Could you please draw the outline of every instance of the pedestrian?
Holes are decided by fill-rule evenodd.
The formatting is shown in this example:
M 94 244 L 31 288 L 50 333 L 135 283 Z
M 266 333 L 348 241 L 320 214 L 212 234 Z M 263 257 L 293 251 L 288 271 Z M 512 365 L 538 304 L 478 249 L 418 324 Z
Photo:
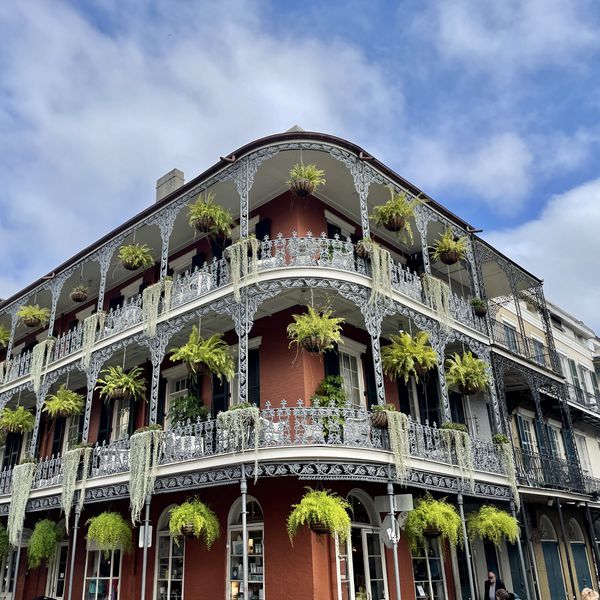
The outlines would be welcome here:
M 499 590 L 506 590 L 506 587 L 502 581 L 497 579 L 495 573 L 489 570 L 488 576 L 484 584 L 484 593 L 483 600 L 496 600 L 496 592 Z
M 581 600 L 599 600 L 600 596 L 599 595 L 595 590 L 588 588 L 584 588 L 581 592 Z
M 495 596 L 495 600 L 509 600 L 510 598 L 510 594 L 504 589 L 500 589 L 496 592 Z

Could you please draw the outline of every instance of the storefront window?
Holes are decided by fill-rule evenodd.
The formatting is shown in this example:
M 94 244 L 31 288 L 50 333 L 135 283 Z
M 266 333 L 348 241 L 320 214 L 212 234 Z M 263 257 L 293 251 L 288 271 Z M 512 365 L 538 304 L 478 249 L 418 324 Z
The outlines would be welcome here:
M 159 520 L 156 545 L 157 553 L 155 576 L 155 600 L 183 600 L 184 580 L 184 558 L 185 540 L 179 540 L 179 546 L 174 540 L 169 531 L 168 526 L 170 511 L 170 507 L 164 511 Z
M 413 564 L 413 572 L 415 584 L 415 594 L 417 599 L 438 600 L 446 600 L 443 560 L 440 551 L 439 543 L 437 539 L 426 539 L 425 543 L 425 547 L 414 553 L 412 558 Z
M 88 550 L 87 554 L 86 573 L 83 600 L 119 600 L 119 581 L 121 557 L 121 552 L 117 550 L 107 553 L 96 550 Z

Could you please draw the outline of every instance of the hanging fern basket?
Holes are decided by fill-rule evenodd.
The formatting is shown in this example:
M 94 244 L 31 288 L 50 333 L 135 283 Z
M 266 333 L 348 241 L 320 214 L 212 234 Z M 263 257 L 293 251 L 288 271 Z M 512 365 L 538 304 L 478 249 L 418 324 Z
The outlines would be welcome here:
M 133 261 L 127 260 L 122 260 L 121 263 L 124 268 L 129 271 L 137 271 L 139 268 L 139 264 Z
M 195 537 L 194 536 L 194 530 L 195 532 L 194 526 L 191 522 L 181 527 L 181 533 L 184 537 L 189 538 Z
M 198 377 L 202 377 L 210 375 L 210 371 L 205 362 L 187 362 L 186 365 L 189 375 L 197 375 Z
M 22 322 L 28 327 L 32 328 L 39 327 L 41 324 L 41 319 L 37 317 L 31 317 L 27 316 L 29 317 L 22 317 Z
M 117 400 L 124 399 L 128 396 L 124 388 L 115 388 L 107 393 L 106 396 L 107 396 L 107 400 Z
M 383 428 L 387 428 L 388 423 L 387 412 L 384 410 L 373 410 L 371 417 L 372 425 L 375 427 L 385 429 Z
M 301 344 L 303 349 L 309 352 L 314 353 L 324 353 L 327 348 L 331 345 L 332 341 L 330 338 L 316 335 L 313 335 L 302 339 Z
M 290 188 L 291 192 L 296 196 L 301 197 L 305 197 L 310 195 L 314 193 L 315 189 L 315 183 L 307 179 L 298 179 L 291 182 Z
M 329 529 L 325 523 L 321 522 L 314 522 L 309 525 L 310 530 L 319 535 L 324 535 L 329 533 Z
M 475 306 L 474 305 L 473 310 L 476 316 L 480 318 L 484 318 L 486 316 L 487 312 L 487 307 L 485 306 Z
M 441 532 L 438 528 L 434 527 L 428 527 L 423 530 L 423 533 L 424 537 L 431 539 L 435 539 L 441 536 Z
M 70 293 L 70 298 L 73 302 L 82 303 L 80 302 L 85 302 L 88 298 L 88 292 L 82 289 L 74 288 Z
M 356 253 L 358 257 L 365 259 L 369 258 L 370 254 L 371 254 L 370 245 L 365 244 L 363 240 L 360 240 L 356 245 Z
M 459 385 L 458 388 L 461 394 L 463 395 L 467 395 L 467 396 L 476 394 L 480 392 L 484 391 L 484 388 L 474 385 L 470 385 L 466 384 L 468 385 Z
M 444 252 L 440 253 L 440 260 L 445 264 L 450 266 L 455 264 L 459 261 L 460 257 L 460 252 L 455 250 L 451 250 Z
M 404 217 L 397 215 L 390 215 L 383 223 L 384 227 L 388 230 L 394 232 L 398 232 L 404 229 L 406 225 L 406 220 Z
M 194 220 L 194 226 L 199 233 L 207 233 L 211 232 L 216 225 L 215 219 L 210 216 L 202 216 Z

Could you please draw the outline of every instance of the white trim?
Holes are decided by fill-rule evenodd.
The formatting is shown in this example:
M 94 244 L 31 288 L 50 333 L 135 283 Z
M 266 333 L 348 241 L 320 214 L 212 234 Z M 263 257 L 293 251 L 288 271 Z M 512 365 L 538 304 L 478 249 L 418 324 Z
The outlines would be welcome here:
M 183 363 L 179 364 L 164 370 L 161 372 L 161 376 L 166 379 L 174 379 L 186 376 L 187 370 L 187 366 Z
M 169 261 L 169 267 L 175 271 L 176 273 L 183 270 L 188 266 L 191 266 L 192 261 L 194 256 L 196 255 L 197 251 L 194 249 L 176 258 Z
M 349 237 L 355 234 L 357 227 L 336 215 L 325 209 L 324 211 L 324 215 L 327 222 L 340 228 L 341 232 L 344 237 Z
M 75 317 L 80 323 L 84 322 L 82 321 L 89 316 L 91 316 L 96 308 L 96 304 L 92 304 L 86 308 L 75 313 Z
M 131 283 L 124 287 L 119 290 L 120 294 L 125 297 L 125 299 L 129 298 L 137 294 L 140 286 L 143 281 L 143 277 L 139 277 Z
M 506 315 L 502 315 L 502 322 L 503 324 L 507 324 L 513 326 L 517 331 L 519 330 L 518 325 L 519 324 L 515 321 L 513 321 L 505 316 Z
M 357 355 L 359 359 L 362 354 L 366 354 L 367 348 L 365 344 L 360 343 L 356 341 L 342 336 L 341 341 L 342 346 L 339 347 L 339 351 L 349 354 Z

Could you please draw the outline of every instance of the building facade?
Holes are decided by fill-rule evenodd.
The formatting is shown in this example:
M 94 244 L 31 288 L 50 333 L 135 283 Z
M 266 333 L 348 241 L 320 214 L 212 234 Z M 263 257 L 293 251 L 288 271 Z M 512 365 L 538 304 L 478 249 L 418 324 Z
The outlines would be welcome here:
M 1 360 L 0 406 L 24 406 L 36 414 L 32 433 L 6 435 L 0 481 L 0 515 L 7 515 L 12 496 L 11 471 L 29 453 L 37 460 L 21 541 L 4 557 L 0 598 L 19 600 L 45 595 L 52 598 L 189 600 L 207 598 L 398 599 L 393 554 L 397 553 L 401 598 L 455 599 L 481 597 L 487 570 L 493 570 L 523 598 L 573 598 L 585 583 L 597 587 L 594 519 L 599 509 L 595 464 L 598 399 L 590 330 L 572 328 L 586 342 L 556 332 L 560 310 L 547 307 L 541 281 L 481 240 L 470 226 L 353 143 L 322 134 L 292 131 L 251 142 L 186 184 L 178 170 L 159 180 L 156 203 L 0 306 L 0 323 L 10 333 Z M 385 543 L 380 498 L 401 493 L 418 498 L 427 493 L 448 498 L 465 515 L 488 503 L 519 515 L 523 532 L 517 544 L 472 542 L 455 549 L 433 537 L 423 551 L 412 554 L 403 536 L 397 545 Z M 105 554 L 86 539 L 87 519 L 109 509 L 129 517 L 129 439 L 137 428 L 160 423 L 165 431 L 154 487 L 141 521 L 153 529 L 134 528 L 134 550 Z M 47 565 L 29 571 L 25 557 L 28 533 L 42 517 L 60 521 L 64 452 L 82 442 L 94 444 L 87 481 L 78 478 L 76 495 L 83 494 L 82 509 L 76 501 L 70 530 Z M 347 544 L 305 530 L 290 545 L 285 518 L 308 486 L 335 491 L 351 503 L 351 532 Z M 236 360 L 236 375 L 230 382 L 189 374 L 184 364 L 170 361 L 170 350 L 184 343 L 195 325 L 205 336 L 221 332 Z M 397 332 L 427 332 L 438 365 L 419 381 L 393 381 L 383 375 L 381 350 Z M 308 306 L 327 307 L 344 320 L 341 344 L 322 355 L 290 349 L 286 326 Z M 222 534 L 210 550 L 194 539 L 179 544 L 168 534 L 169 509 L 194 495 L 216 510 Z M 388 403 L 409 416 L 410 463 L 407 477 L 399 479 L 386 432 L 373 426 L 370 407 Z M 188 224 L 188 204 L 208 191 L 233 214 L 235 225 L 228 243 L 197 234 Z M 491 382 L 486 391 L 464 396 L 446 383 L 446 358 L 469 350 L 488 364 Z M 147 401 L 116 400 L 107 404 L 99 397 L 98 380 L 107 366 L 141 367 L 147 384 Z M 420 200 L 410 221 L 413 236 L 398 236 L 372 223 L 371 212 L 389 198 L 389 187 Z M 240 448 L 218 422 L 217 414 L 245 401 L 260 408 L 260 429 L 248 447 Z M 371 237 L 390 252 L 390 291 L 374 295 L 372 264 L 356 252 L 358 240 Z M 50 419 L 42 409 L 45 398 L 63 384 L 87 399 L 81 416 Z M 327 183 L 311 196 L 295 197 L 286 182 L 294 163 L 316 164 L 326 172 Z M 225 246 L 253 234 L 260 243 L 254 272 L 237 283 Z M 473 477 L 466 477 L 458 456 L 446 446 L 439 428 L 446 422 L 466 424 L 472 444 Z M 191 393 L 203 401 L 209 419 L 171 427 L 169 410 L 175 400 Z M 465 259 L 450 267 L 432 258 L 431 248 L 446 229 L 467 242 Z M 316 406 L 310 401 L 321 380 L 340 374 L 348 404 L 341 408 Z M 154 331 L 142 302 L 145 287 L 172 278 L 170 301 L 162 304 Z M 118 249 L 128 243 L 148 244 L 155 264 L 131 273 L 119 264 Z M 48 325 L 28 328 L 18 316 L 20 307 L 33 304 L 49 309 Z M 506 434 L 515 450 L 516 482 L 501 460 L 493 435 Z M 442 307 L 423 289 L 428 277 L 444 282 L 450 291 Z M 94 312 L 107 314 L 90 338 L 85 326 Z M 488 314 L 478 318 L 469 300 L 487 298 Z M 83 281 L 89 298 L 76 304 L 70 293 Z M 34 350 L 51 338 L 46 358 Z

